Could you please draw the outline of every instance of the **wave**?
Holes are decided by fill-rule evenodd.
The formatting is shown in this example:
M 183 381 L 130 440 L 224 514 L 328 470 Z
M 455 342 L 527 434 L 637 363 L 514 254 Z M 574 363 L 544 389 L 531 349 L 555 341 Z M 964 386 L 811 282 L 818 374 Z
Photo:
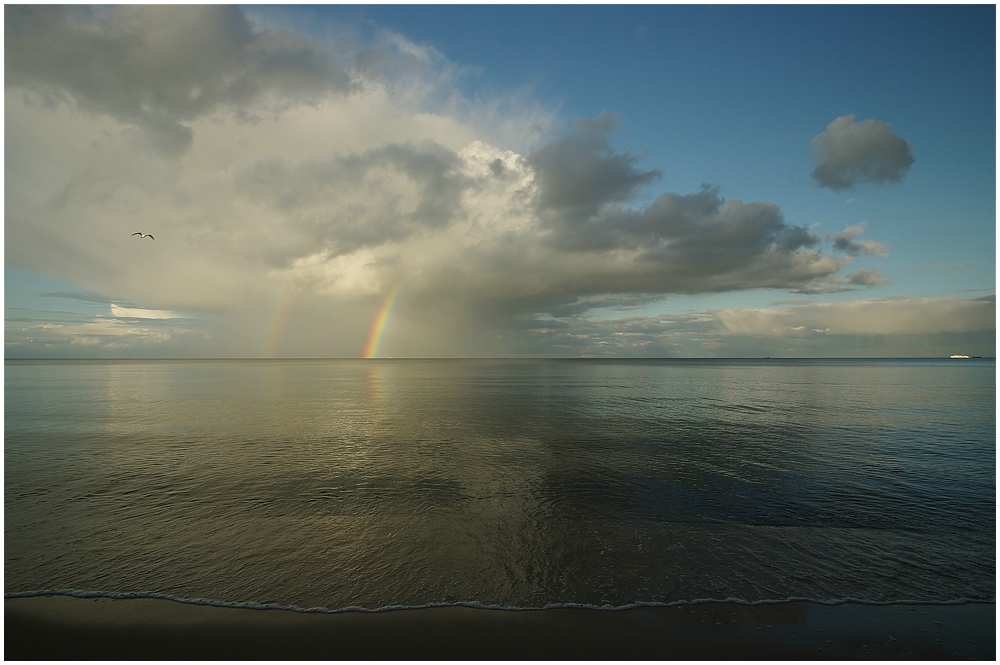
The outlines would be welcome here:
M 165 600 L 185 604 L 236 609 L 277 610 L 304 613 L 332 614 L 349 613 L 375 613 L 391 611 L 458 607 L 475 609 L 513 611 L 537 611 L 557 609 L 583 609 L 603 611 L 621 611 L 640 608 L 672 607 L 710 603 L 756 606 L 803 602 L 831 606 L 850 604 L 880 606 L 903 605 L 922 605 L 935 606 L 977 604 L 995 604 L 995 598 L 988 600 L 962 597 L 944 600 L 920 600 L 904 599 L 881 601 L 849 597 L 835 598 L 816 598 L 793 596 L 777 599 L 749 600 L 735 597 L 717 598 L 701 598 L 664 602 L 638 601 L 618 606 L 568 602 L 546 604 L 542 606 L 514 606 L 484 603 L 479 601 L 464 601 L 448 603 L 430 603 L 418 605 L 389 605 L 372 608 L 356 606 L 338 608 L 318 607 L 309 608 L 275 603 L 260 603 L 252 601 L 236 602 L 202 598 L 188 598 L 153 592 L 120 592 L 65 589 L 4 592 L 4 599 L 39 597 L 64 596 L 85 599 L 105 598 L 114 600 L 135 599 Z

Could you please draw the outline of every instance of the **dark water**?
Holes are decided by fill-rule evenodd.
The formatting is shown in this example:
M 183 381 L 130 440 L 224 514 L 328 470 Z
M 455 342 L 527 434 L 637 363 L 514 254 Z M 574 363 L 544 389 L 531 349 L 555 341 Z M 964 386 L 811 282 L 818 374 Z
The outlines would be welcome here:
M 331 609 L 464 603 L 526 608 L 569 603 L 611 607 L 705 599 L 919 601 L 995 600 L 996 453 L 994 360 L 852 361 L 353 361 L 19 362 L 5 363 L 4 588 L 6 595 L 55 589 Z

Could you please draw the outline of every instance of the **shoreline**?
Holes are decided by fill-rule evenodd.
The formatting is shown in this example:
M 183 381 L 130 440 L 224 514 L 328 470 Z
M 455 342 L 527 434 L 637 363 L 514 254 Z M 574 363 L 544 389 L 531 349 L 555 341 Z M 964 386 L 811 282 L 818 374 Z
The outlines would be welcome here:
M 604 612 L 617 612 L 635 609 L 664 609 L 705 605 L 739 605 L 748 607 L 797 603 L 831 607 L 840 605 L 930 607 L 974 604 L 995 605 L 995 601 L 973 598 L 964 598 L 937 601 L 918 600 L 874 601 L 847 597 L 840 599 L 814 599 L 806 597 L 790 597 L 782 599 L 767 599 L 752 601 L 731 597 L 723 599 L 703 598 L 665 602 L 651 602 L 643 601 L 617 606 L 569 602 L 548 604 L 544 606 L 511 606 L 470 601 L 431 603 L 420 605 L 391 605 L 372 608 L 361 606 L 348 606 L 340 608 L 316 607 L 249 601 L 238 602 L 199 597 L 183 597 L 153 592 L 119 592 L 53 588 L 44 590 L 5 592 L 4 600 L 63 597 L 87 600 L 142 600 L 167 601 L 179 604 L 226 609 L 238 609 L 284 611 L 301 614 L 373 614 L 400 611 L 459 608 L 509 612 L 532 612 L 569 609 L 590 610 Z
M 853 603 L 826 605 L 802 600 L 751 605 L 715 602 L 609 610 L 577 608 L 524 610 L 448 607 L 334 613 L 213 606 L 146 598 L 114 599 L 56 595 L 5 598 L 5 659 L 262 659 L 387 660 L 410 659 L 568 659 L 579 660 L 682 659 L 686 660 L 819 659 L 996 660 L 996 603 L 874 605 Z

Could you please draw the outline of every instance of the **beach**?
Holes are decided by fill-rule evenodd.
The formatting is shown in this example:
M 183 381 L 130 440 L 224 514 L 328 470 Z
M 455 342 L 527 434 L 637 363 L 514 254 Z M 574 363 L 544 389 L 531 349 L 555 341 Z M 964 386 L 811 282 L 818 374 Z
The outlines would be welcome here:
M 374 612 L 317 613 L 204 606 L 160 599 L 122 599 L 45 596 L 5 599 L 5 659 L 331 659 L 570 659 L 574 660 L 689 659 L 887 659 L 928 660 L 951 659 L 995 660 L 995 604 L 912 605 L 824 604 L 797 602 L 759 604 L 707 603 L 611 610 L 569 608 L 512 611 L 462 607 L 425 608 Z

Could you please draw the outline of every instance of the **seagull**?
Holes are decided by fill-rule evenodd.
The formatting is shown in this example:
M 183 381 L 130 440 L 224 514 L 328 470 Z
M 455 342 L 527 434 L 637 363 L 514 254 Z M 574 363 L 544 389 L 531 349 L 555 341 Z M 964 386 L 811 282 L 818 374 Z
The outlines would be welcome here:
M 141 237 L 139 238 L 148 238 L 152 240 L 155 240 L 154 236 L 150 234 L 146 234 L 139 232 L 137 232 L 130 235 L 135 236 L 137 235 Z

